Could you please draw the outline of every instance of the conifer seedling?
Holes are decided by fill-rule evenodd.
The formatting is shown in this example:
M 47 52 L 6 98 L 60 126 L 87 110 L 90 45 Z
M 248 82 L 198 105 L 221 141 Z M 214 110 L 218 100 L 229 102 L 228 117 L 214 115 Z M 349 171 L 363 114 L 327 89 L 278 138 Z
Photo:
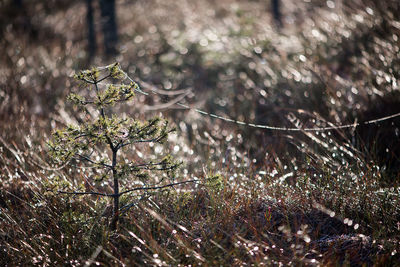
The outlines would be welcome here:
M 137 83 L 132 81 L 128 84 L 124 83 L 127 76 L 121 69 L 118 63 L 104 67 L 81 71 L 74 76 L 82 84 L 81 88 L 89 92 L 77 94 L 73 93 L 69 95 L 68 99 L 84 110 L 90 106 L 97 110 L 95 115 L 87 114 L 87 120 L 79 125 L 68 125 L 65 129 L 54 131 L 53 140 L 48 142 L 51 157 L 59 164 L 63 164 L 73 161 L 78 161 L 82 164 L 96 169 L 98 173 L 102 173 L 95 179 L 106 179 L 112 187 L 112 191 L 91 190 L 59 191 L 61 193 L 76 195 L 94 195 L 111 198 L 113 203 L 113 210 L 110 226 L 111 230 L 115 230 L 119 219 L 120 197 L 124 194 L 139 190 L 146 190 L 162 188 L 182 183 L 173 183 L 132 188 L 121 188 L 121 182 L 125 179 L 131 179 L 147 181 L 149 172 L 163 172 L 172 177 L 179 164 L 168 155 L 158 161 L 136 162 L 123 157 L 122 150 L 133 149 L 139 144 L 163 143 L 174 129 L 169 126 L 168 121 L 156 118 L 141 122 L 132 118 L 112 113 L 115 105 L 130 101 L 134 98 L 136 92 L 142 92 Z

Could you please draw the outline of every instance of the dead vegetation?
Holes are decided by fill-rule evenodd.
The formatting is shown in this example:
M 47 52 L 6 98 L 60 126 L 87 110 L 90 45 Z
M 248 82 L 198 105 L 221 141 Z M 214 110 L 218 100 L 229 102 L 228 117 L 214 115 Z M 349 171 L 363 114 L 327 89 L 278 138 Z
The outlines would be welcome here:
M 89 63 L 86 55 L 85 7 L 82 1 L 24 1 L 25 9 L 13 9 L 11 0 L 0 3 L 0 261 L 1 265 L 168 265 L 241 266 L 246 265 L 395 266 L 399 260 L 400 238 L 398 118 L 348 129 L 308 132 L 273 131 L 248 127 L 216 119 L 173 105 L 162 108 L 182 92 L 187 94 L 181 102 L 217 115 L 251 123 L 284 127 L 321 127 L 367 121 L 398 113 L 400 13 L 397 1 L 282 1 L 285 28 L 278 31 L 271 22 L 269 5 L 262 1 L 122 1 L 116 1 L 120 34 L 120 54 L 114 59 L 103 59 L 101 52 Z M 59 188 L 77 188 L 91 185 L 94 172 L 76 163 L 73 167 L 55 169 L 49 164 L 45 142 L 53 130 L 63 125 L 82 121 L 84 114 L 71 115 L 73 107 L 62 101 L 72 88 L 80 87 L 70 79 L 73 73 L 89 65 L 106 65 L 108 60 L 121 62 L 122 66 L 151 96 L 138 95 L 138 100 L 120 113 L 139 114 L 140 119 L 162 114 L 177 125 L 178 133 L 169 139 L 171 155 L 186 162 L 179 175 L 184 178 L 202 180 L 203 184 L 178 186 L 167 190 L 132 193 L 121 199 L 121 221 L 119 229 L 113 233 L 107 227 L 110 210 L 106 202 L 94 196 L 66 196 L 55 193 Z M 162 154 L 161 146 L 139 147 L 127 153 L 138 162 L 145 155 Z M 106 181 L 101 188 L 111 185 Z

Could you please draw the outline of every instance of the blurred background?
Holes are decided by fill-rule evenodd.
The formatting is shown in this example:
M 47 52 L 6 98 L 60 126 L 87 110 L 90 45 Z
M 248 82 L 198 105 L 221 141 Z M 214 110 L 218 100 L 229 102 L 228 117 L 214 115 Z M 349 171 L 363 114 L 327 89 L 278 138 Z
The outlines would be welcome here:
M 128 74 L 142 85 L 144 91 L 159 90 L 148 97 L 140 96 L 129 112 L 143 117 L 156 115 L 161 112 L 178 126 L 179 146 L 187 146 L 186 150 L 176 149 L 195 162 L 205 158 L 214 166 L 230 155 L 252 162 L 257 168 L 264 169 L 272 162 L 293 162 L 292 166 L 305 163 L 305 155 L 320 161 L 322 155 L 332 164 L 342 164 L 343 159 L 350 156 L 334 157 L 335 152 L 315 142 L 315 135 L 324 142 L 343 143 L 342 147 L 356 151 L 367 162 L 371 161 L 390 171 L 390 180 L 396 180 L 399 162 L 398 119 L 341 131 L 313 133 L 314 138 L 304 133 L 280 132 L 246 127 L 214 119 L 172 104 L 165 107 L 162 103 L 169 103 L 184 93 L 185 97 L 181 102 L 218 115 L 252 123 L 294 128 L 296 120 L 306 127 L 329 126 L 329 122 L 339 125 L 372 119 L 399 112 L 399 37 L 400 29 L 399 6 L 397 1 L 281 0 L 164 1 L 154 0 L 105 0 L 69 1 L 4 0 L 0 4 L 0 134 L 6 142 L 24 143 L 27 134 L 39 143 L 59 124 L 74 120 L 69 104 L 64 101 L 65 97 L 76 85 L 70 77 L 75 71 L 92 66 L 101 66 L 117 61 Z

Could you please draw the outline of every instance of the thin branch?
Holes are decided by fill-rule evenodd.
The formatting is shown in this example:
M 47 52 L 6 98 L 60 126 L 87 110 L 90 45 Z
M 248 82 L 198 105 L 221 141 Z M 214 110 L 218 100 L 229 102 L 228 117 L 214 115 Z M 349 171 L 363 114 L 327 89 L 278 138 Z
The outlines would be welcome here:
M 151 128 L 151 127 L 156 125 L 156 122 L 154 121 L 144 126 L 135 133 L 137 135 L 141 134 L 142 132 L 150 128 Z
M 137 143 L 145 143 L 143 142 L 153 143 L 158 141 L 162 139 L 161 137 L 156 137 L 158 138 L 143 140 L 137 140 L 126 143 L 121 144 L 118 148 L 121 148 L 126 146 L 129 145 Z
M 81 79 L 87 83 L 91 84 L 95 84 L 95 82 L 93 81 L 87 80 L 86 78 L 82 77 L 83 78 Z
M 173 165 L 169 167 L 165 167 L 161 168 L 145 166 L 139 167 L 132 167 L 133 172 L 136 169 L 134 168 L 141 170 L 146 170 L 161 171 L 165 171 L 172 170 L 178 166 L 178 164 L 174 164 L 176 165 Z
M 191 180 L 174 183 L 172 183 L 165 185 L 161 186 L 147 187 L 139 187 L 127 190 L 119 193 L 118 195 L 120 196 L 127 193 L 135 191 L 144 190 L 152 190 L 161 189 L 169 187 L 172 187 L 178 185 L 189 183 L 196 183 L 201 181 L 199 180 L 195 179 L 197 180 Z
M 102 78 L 95 82 L 98 84 L 102 82 L 104 80 L 112 76 L 110 75 L 112 74 L 110 74 L 106 75 L 106 76 Z
M 113 194 L 110 194 L 98 192 L 89 191 L 87 192 L 79 192 L 75 191 L 71 192 L 58 190 L 57 193 L 61 194 L 74 195 L 97 195 L 109 197 L 114 197 L 117 195 Z
M 70 159 L 66 161 L 63 163 L 59 164 L 60 166 L 55 168 L 49 167 L 42 165 L 38 162 L 36 161 L 32 158 L 27 158 L 27 160 L 31 163 L 32 163 L 40 168 L 44 170 L 53 171 L 55 171 L 60 170 L 64 168 L 70 163 Z M 48 163 L 44 162 L 41 158 L 36 155 L 36 157 L 44 163 L 48 165 L 49 165 Z
M 90 136 L 97 137 L 99 137 L 93 134 L 84 133 L 79 135 L 78 134 L 75 138 L 74 136 L 74 140 L 78 140 L 80 138 Z
M 98 162 L 94 161 L 91 159 L 89 157 L 78 154 L 76 155 L 80 157 L 80 158 L 85 160 L 95 165 L 100 165 L 107 168 L 112 169 L 112 166 L 105 163 Z
M 155 166 L 165 164 L 165 162 L 161 161 L 159 162 L 155 163 L 151 162 L 149 163 L 145 163 L 134 165 L 129 166 L 132 168 L 140 167 Z

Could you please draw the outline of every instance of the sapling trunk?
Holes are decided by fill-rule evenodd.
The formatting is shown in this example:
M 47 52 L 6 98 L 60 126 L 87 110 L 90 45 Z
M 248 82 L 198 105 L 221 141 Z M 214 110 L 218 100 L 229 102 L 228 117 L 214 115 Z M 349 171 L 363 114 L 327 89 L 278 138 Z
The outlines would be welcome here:
M 117 151 L 114 149 L 112 156 L 113 179 L 114 181 L 113 187 L 114 191 L 113 202 L 113 208 L 112 221 L 110 225 L 111 230 L 116 230 L 117 225 L 119 217 L 119 196 L 120 198 L 119 191 L 119 183 L 117 171 L 115 168 L 116 165 Z

